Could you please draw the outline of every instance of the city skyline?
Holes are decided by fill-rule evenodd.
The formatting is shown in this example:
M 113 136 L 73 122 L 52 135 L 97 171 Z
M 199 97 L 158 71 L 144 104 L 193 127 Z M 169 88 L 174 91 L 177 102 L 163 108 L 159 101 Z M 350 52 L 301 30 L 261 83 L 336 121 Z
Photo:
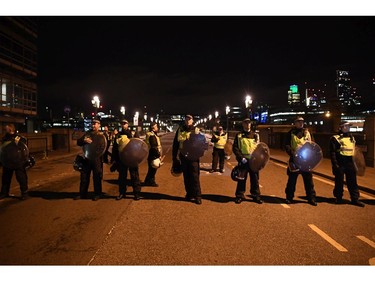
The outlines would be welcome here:
M 297 84 L 301 89 L 306 81 L 310 87 L 320 87 L 327 83 L 327 97 L 335 94 L 336 69 L 348 70 L 353 85 L 369 104 L 375 101 L 371 83 L 375 73 L 373 69 L 374 57 L 371 53 L 375 44 L 375 17 L 288 17 L 284 16 L 208 17 L 145 17 L 121 16 L 117 17 L 39 17 L 38 62 L 39 66 L 38 101 L 39 107 L 50 106 L 55 112 L 67 105 L 84 111 L 92 110 L 91 100 L 94 95 L 99 95 L 104 111 L 119 111 L 122 105 L 131 111 L 142 110 L 145 105 L 150 112 L 193 112 L 199 114 L 220 110 L 223 115 L 226 105 L 241 105 L 246 94 L 250 94 L 255 101 L 278 105 L 287 105 L 287 93 L 290 85 Z

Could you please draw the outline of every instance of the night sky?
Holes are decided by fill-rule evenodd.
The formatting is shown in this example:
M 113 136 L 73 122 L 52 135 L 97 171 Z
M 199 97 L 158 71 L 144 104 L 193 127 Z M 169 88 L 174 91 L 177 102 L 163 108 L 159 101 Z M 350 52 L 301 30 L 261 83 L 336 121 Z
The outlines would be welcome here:
M 55 113 L 62 112 L 65 105 L 70 105 L 73 111 L 78 110 L 92 111 L 91 99 L 95 94 L 99 96 L 105 112 L 118 113 L 122 104 L 130 115 L 146 106 L 149 113 L 153 114 L 162 110 L 167 113 L 180 113 L 207 114 L 217 110 L 223 114 L 226 106 L 242 105 L 247 91 L 257 101 L 279 106 L 286 105 L 289 85 L 307 83 L 312 87 L 321 88 L 326 83 L 328 94 L 334 94 L 335 70 L 342 68 L 350 71 L 353 86 L 369 101 L 375 101 L 374 93 L 371 89 L 371 81 L 375 74 L 375 17 L 358 16 L 334 16 L 330 17 L 314 16 L 212 16 L 203 17 L 193 16 L 85 16 L 79 17 L 65 16 L 39 17 L 38 60 L 39 68 L 38 101 L 40 110 L 45 106 L 51 107 Z

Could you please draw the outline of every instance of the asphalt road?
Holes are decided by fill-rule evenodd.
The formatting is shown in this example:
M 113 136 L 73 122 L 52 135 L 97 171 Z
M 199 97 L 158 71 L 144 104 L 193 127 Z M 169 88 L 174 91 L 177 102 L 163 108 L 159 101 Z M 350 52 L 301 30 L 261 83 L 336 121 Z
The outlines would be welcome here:
M 31 198 L 21 202 L 17 197 L 0 200 L 0 265 L 7 265 L 364 265 L 375 264 L 375 199 L 373 195 L 361 193 L 361 199 L 367 206 L 363 208 L 350 205 L 348 191 L 344 194 L 348 204 L 334 205 L 332 197 L 333 182 L 314 176 L 318 207 L 310 206 L 305 199 L 302 177 L 297 180 L 296 204 L 288 205 L 283 204 L 285 186 L 287 179 L 285 166 L 271 161 L 260 173 L 261 192 L 264 203 L 260 205 L 249 199 L 238 205 L 233 202 L 236 183 L 230 179 L 230 170 L 236 164 L 233 156 L 226 164 L 224 174 L 206 172 L 211 166 L 211 147 L 201 159 L 201 184 L 203 196 L 202 206 L 184 201 L 183 177 L 174 177 L 170 174 L 171 160 L 171 146 L 174 134 L 168 134 L 162 137 L 163 149 L 166 155 L 165 163 L 158 171 L 156 177 L 159 187 L 143 187 L 141 201 L 132 200 L 132 187 L 128 188 L 128 197 L 117 202 L 114 197 L 118 194 L 117 173 L 109 172 L 109 166 L 105 164 L 103 187 L 107 197 L 98 201 L 72 199 L 78 193 L 79 173 L 72 169 L 72 157 L 55 160 L 40 161 L 29 172 Z M 139 168 L 142 181 L 147 171 L 147 163 Z M 14 178 L 12 192 L 17 196 L 19 191 Z M 246 195 L 250 194 L 248 182 Z M 94 190 L 91 182 L 90 191 Z

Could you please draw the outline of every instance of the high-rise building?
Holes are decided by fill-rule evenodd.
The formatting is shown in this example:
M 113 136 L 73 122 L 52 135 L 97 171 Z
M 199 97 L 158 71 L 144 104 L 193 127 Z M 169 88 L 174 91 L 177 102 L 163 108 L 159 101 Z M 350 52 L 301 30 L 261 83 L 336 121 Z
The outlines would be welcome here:
M 19 126 L 27 123 L 28 131 L 32 131 L 32 124 L 28 124 L 27 119 L 37 115 L 37 85 L 36 81 L 37 77 L 37 24 L 35 18 L 31 17 L 6 17 L 0 17 L 0 121 L 1 129 L 3 124 L 9 122 L 14 123 Z
M 300 94 L 298 89 L 298 85 L 291 85 L 288 91 L 288 104 L 291 106 L 297 106 L 301 104 Z
M 336 82 L 337 96 L 341 104 L 341 105 L 346 106 L 350 105 L 350 100 L 352 91 L 351 86 L 350 78 L 349 76 L 349 72 L 345 70 L 336 70 Z

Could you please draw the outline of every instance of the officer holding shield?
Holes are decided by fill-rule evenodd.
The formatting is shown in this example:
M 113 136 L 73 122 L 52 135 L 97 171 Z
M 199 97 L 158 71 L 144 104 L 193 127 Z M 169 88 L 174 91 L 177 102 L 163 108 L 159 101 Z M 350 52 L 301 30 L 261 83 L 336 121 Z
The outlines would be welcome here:
M 118 176 L 119 190 L 119 194 L 116 198 L 116 200 L 120 200 L 126 197 L 127 183 L 127 174 L 129 170 L 131 179 L 131 183 L 133 188 L 134 200 L 139 200 L 141 199 L 140 195 L 141 191 L 141 185 L 139 177 L 139 170 L 138 166 L 136 167 L 129 167 L 123 163 L 120 158 L 119 144 L 124 135 L 128 139 L 134 138 L 139 138 L 139 134 L 135 131 L 134 136 L 129 128 L 129 122 L 125 119 L 121 121 L 121 129 L 117 135 L 115 140 L 113 144 L 112 154 L 113 160 L 118 164 L 119 178 Z
M 149 186 L 158 187 L 158 185 L 155 181 L 155 176 L 158 168 L 154 168 L 152 164 L 152 161 L 156 159 L 161 158 L 161 144 L 159 136 L 157 135 L 158 131 L 158 126 L 156 122 L 152 122 L 150 125 L 150 130 L 146 135 L 145 141 L 147 144 L 149 148 L 148 161 L 148 172 L 144 181 L 142 184 L 144 186 Z
M 351 124 L 347 122 L 341 122 L 339 129 L 338 134 L 331 137 L 330 142 L 330 152 L 332 167 L 333 174 L 335 175 L 335 186 L 333 192 L 336 204 L 342 204 L 343 191 L 344 179 L 344 175 L 346 176 L 346 180 L 348 189 L 350 194 L 352 204 L 361 207 L 365 206 L 363 202 L 359 201 L 359 189 L 357 183 L 356 172 L 353 160 L 356 142 L 354 136 L 349 132 Z
M 296 186 L 297 179 L 299 174 L 301 174 L 303 178 L 305 190 L 309 205 L 317 206 L 316 199 L 316 193 L 314 187 L 312 175 L 312 171 L 300 171 L 294 162 L 294 154 L 298 148 L 302 146 L 305 142 L 312 141 L 312 137 L 310 133 L 304 126 L 304 117 L 298 116 L 294 121 L 294 127 L 288 133 L 286 139 L 285 145 L 285 149 L 287 153 L 290 157 L 289 161 L 289 165 L 287 169 L 288 180 L 285 191 L 286 195 L 286 204 L 292 204 Z
M 15 163 L 11 167 L 7 167 L 7 163 L 3 163 L 2 186 L 1 188 L 0 199 L 2 199 L 9 196 L 11 181 L 14 171 L 16 175 L 16 179 L 20 185 L 21 193 L 21 200 L 28 199 L 28 179 L 25 166 L 26 160 L 25 158 L 24 160 L 19 163 Z M 5 136 L 1 139 L 2 150 L 6 144 L 12 143 L 12 145 L 20 146 L 21 144 L 26 145 L 26 139 L 18 134 L 17 135 L 16 131 L 14 124 L 7 124 L 5 127 L 6 132 Z M 17 155 L 14 155 L 13 158 L 17 157 Z M 5 151 L 1 152 L 5 154 Z M 12 157 L 12 155 L 9 156 Z
M 208 172 L 212 173 L 215 172 L 218 164 L 219 162 L 219 171 L 220 173 L 224 173 L 224 164 L 225 156 L 224 147 L 227 141 L 228 136 L 226 135 L 228 134 L 223 131 L 223 126 L 218 126 L 218 131 L 213 133 L 211 140 L 214 144 L 214 146 L 212 156 L 213 156 L 212 163 L 212 169 Z
M 253 131 L 251 131 L 251 121 L 249 118 L 245 118 L 242 122 L 243 130 L 236 134 L 233 144 L 233 152 L 236 156 L 237 161 L 239 162 L 239 166 L 246 171 L 243 180 L 238 180 L 235 195 L 235 203 L 239 204 L 243 201 L 246 188 L 246 182 L 248 172 L 250 175 L 250 192 L 251 196 L 256 203 L 261 204 L 263 203 L 260 196 L 259 179 L 259 171 L 255 172 L 250 169 L 249 161 L 252 153 L 255 149 L 257 145 L 260 141 L 259 135 Z
M 86 199 L 88 191 L 90 181 L 90 177 L 91 171 L 93 174 L 94 190 L 94 194 L 93 200 L 96 201 L 100 199 L 102 195 L 102 189 L 103 167 L 103 161 L 102 156 L 106 148 L 105 137 L 104 139 L 103 133 L 99 132 L 100 126 L 100 122 L 97 118 L 92 121 L 92 129 L 85 134 L 79 139 L 77 141 L 77 145 L 84 147 L 85 145 L 89 145 L 93 147 L 93 150 L 88 153 L 90 155 L 85 155 L 85 162 L 81 173 L 80 184 L 80 195 L 75 198 L 76 200 L 81 199 Z
M 195 133 L 199 133 L 199 129 L 194 127 L 193 122 L 193 115 L 186 115 L 184 124 L 178 128 L 173 143 L 172 156 L 173 162 L 172 166 L 178 166 L 181 164 L 183 175 L 186 194 L 185 198 L 189 201 L 195 202 L 197 204 L 202 204 L 202 200 L 200 182 L 199 176 L 200 174 L 200 168 L 199 159 L 192 160 L 187 157 L 180 152 L 184 149 L 184 145 L 191 135 Z

